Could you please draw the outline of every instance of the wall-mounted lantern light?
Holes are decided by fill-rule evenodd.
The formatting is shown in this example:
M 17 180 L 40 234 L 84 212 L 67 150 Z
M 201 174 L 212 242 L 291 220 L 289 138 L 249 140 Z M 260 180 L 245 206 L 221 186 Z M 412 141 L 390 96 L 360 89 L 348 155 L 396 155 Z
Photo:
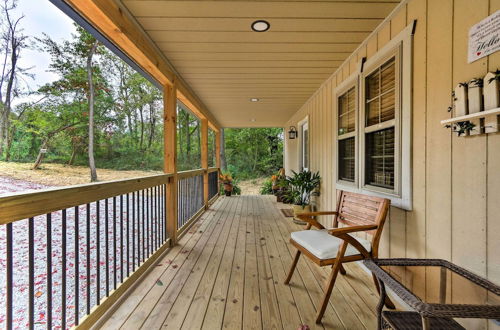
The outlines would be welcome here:
M 296 127 L 292 126 L 291 125 L 289 132 L 288 130 L 289 139 L 293 139 L 297 138 L 298 134 Z

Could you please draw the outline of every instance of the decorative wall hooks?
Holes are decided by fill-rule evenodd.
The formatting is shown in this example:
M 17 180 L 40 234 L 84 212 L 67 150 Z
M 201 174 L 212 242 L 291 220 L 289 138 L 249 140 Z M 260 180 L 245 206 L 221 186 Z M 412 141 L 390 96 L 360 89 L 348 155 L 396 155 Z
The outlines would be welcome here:
M 484 78 L 475 78 L 467 82 L 459 83 L 455 88 L 452 94 L 453 98 L 453 105 L 447 110 L 453 112 L 453 118 L 441 121 L 441 124 L 447 128 L 451 128 L 458 136 L 475 135 L 498 132 L 500 115 L 500 91 L 499 87 L 500 75 L 500 69 L 495 72 L 487 74 Z

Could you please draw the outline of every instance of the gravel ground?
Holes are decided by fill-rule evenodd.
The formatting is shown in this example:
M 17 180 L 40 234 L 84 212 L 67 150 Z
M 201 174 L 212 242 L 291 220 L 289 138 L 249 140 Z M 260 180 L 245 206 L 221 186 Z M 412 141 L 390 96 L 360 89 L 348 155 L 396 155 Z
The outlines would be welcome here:
M 62 266 L 63 259 L 62 250 L 62 212 L 52 212 L 52 254 L 52 303 L 53 329 L 61 328 L 62 302 L 62 292 L 61 288 L 63 275 L 66 272 L 67 286 L 66 300 L 67 328 L 75 324 L 75 278 L 79 280 L 78 290 L 79 304 L 79 317 L 85 316 L 87 309 L 87 278 L 90 282 L 90 308 L 97 303 L 97 291 L 103 298 L 106 288 L 106 279 L 105 266 L 109 263 L 109 285 L 112 290 L 115 275 L 119 284 L 122 271 L 126 277 L 127 269 L 126 262 L 127 252 L 125 247 L 123 255 L 120 250 L 120 234 L 127 242 L 127 227 L 129 231 L 129 238 L 132 242 L 132 234 L 144 225 L 137 220 L 135 224 L 128 220 L 127 205 L 124 197 L 123 208 L 123 228 L 120 227 L 120 220 L 116 224 L 117 239 L 113 241 L 113 205 L 110 199 L 108 214 L 109 220 L 107 230 L 109 238 L 106 244 L 105 203 L 101 200 L 99 213 L 95 202 L 88 208 L 84 205 L 78 208 L 79 241 L 77 245 L 79 253 L 79 271 L 75 277 L 75 208 L 67 210 L 67 233 L 66 270 Z M 13 314 L 14 328 L 27 328 L 28 322 L 28 219 L 13 223 L 13 281 L 14 299 Z M 34 218 L 35 254 L 35 309 L 35 328 L 47 328 L 47 275 L 49 270 L 47 266 L 47 220 L 45 215 Z M 6 226 L 0 226 L 0 267 L 5 271 L 0 271 L 0 328 L 5 328 L 6 258 Z M 49 186 L 0 176 L 0 196 L 29 189 L 43 189 Z M 89 268 L 87 268 L 87 214 L 89 210 L 90 251 Z M 97 223 L 100 227 L 100 256 L 98 261 L 97 254 Z M 116 198 L 116 216 L 120 218 L 120 198 Z M 150 225 L 156 229 L 156 218 L 152 216 Z M 114 243 L 116 246 L 116 267 L 113 266 L 115 261 L 113 254 Z M 106 258 L 106 245 L 110 246 L 109 257 Z M 131 243 L 129 247 L 130 261 L 132 258 Z M 99 279 L 97 275 L 98 265 L 100 269 Z M 132 208 L 132 201 L 128 206 Z M 132 230 L 133 225 L 137 230 Z

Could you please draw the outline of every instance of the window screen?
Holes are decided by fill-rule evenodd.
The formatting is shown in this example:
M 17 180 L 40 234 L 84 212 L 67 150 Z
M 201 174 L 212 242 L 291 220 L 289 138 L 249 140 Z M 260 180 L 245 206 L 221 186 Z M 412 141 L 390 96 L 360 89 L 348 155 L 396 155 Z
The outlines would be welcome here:
M 341 180 L 353 182 L 355 181 L 355 139 L 356 138 L 352 137 L 347 139 L 339 140 L 339 150 L 338 152 L 339 156 L 339 179 Z
M 353 87 L 345 93 L 338 98 L 338 111 L 339 115 L 338 122 L 338 134 L 340 135 L 348 133 L 355 131 L 356 107 L 355 96 L 355 88 Z
M 366 117 L 365 126 L 367 127 L 387 121 L 391 120 L 395 118 L 395 108 L 396 104 L 395 91 L 395 58 L 393 57 L 367 77 L 365 81 Z
M 394 162 L 395 140 L 395 131 L 394 126 L 390 128 L 366 134 L 366 139 L 365 144 L 366 148 L 365 161 L 365 180 L 367 184 L 384 188 L 394 189 L 394 183 L 395 169 Z

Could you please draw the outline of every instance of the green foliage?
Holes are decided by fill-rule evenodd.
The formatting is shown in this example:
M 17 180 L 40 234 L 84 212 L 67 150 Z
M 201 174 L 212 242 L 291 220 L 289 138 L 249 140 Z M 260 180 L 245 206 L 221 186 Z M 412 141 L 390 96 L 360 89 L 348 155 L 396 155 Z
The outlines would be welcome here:
M 228 166 L 228 170 L 233 173 L 241 179 L 248 179 L 271 175 L 281 168 L 283 163 L 283 130 L 280 128 L 244 128 L 240 129 L 225 129 L 225 141 L 226 155 Z
M 273 184 L 271 179 L 266 179 L 268 180 L 265 180 L 260 190 L 260 194 L 265 195 L 273 194 L 273 192 L 272 188 Z
M 321 179 L 319 172 L 313 173 L 309 171 L 304 171 L 304 170 L 298 173 L 294 171 L 292 176 L 286 177 L 286 180 L 288 184 L 288 189 L 285 195 L 285 199 L 293 204 L 302 206 L 309 205 L 311 201 L 312 196 L 320 195 L 317 189 L 320 185 Z
M 239 184 L 239 180 L 233 180 L 233 192 L 231 192 L 235 195 L 241 195 L 241 189 L 238 184 Z

